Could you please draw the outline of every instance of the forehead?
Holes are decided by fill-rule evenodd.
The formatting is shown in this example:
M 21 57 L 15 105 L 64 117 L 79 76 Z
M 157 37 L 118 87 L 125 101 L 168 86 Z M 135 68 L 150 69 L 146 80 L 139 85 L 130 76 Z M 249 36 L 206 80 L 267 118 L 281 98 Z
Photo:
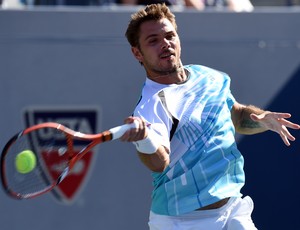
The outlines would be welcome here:
M 142 23 L 140 27 L 140 39 L 145 39 L 150 36 L 156 36 L 154 35 L 164 34 L 172 31 L 176 32 L 176 31 L 173 25 L 168 19 L 164 18 L 159 20 L 158 21 L 154 20 L 147 21 Z

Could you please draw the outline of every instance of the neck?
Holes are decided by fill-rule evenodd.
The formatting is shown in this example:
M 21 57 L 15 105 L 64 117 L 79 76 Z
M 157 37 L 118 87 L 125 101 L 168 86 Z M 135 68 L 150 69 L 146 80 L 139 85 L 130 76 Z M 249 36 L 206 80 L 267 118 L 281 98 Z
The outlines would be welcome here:
M 173 71 L 171 72 L 163 72 L 152 74 L 154 73 L 150 74 L 148 71 L 147 74 L 148 78 L 152 80 L 161 84 L 179 84 L 183 83 L 187 80 L 188 76 L 185 70 L 181 64 L 180 66 Z

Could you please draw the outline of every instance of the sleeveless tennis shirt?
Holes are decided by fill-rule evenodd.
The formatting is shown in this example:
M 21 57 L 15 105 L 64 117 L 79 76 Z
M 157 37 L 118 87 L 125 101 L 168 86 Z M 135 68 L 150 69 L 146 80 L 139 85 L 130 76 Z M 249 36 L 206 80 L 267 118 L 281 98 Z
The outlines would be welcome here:
M 147 78 L 143 87 L 141 98 L 134 111 L 134 116 L 139 116 L 146 120 L 158 136 L 162 144 L 170 150 L 170 165 L 161 173 L 152 173 L 154 189 L 152 195 L 152 204 L 151 209 L 154 213 L 164 215 L 181 215 L 216 202 L 227 197 L 241 197 L 240 191 L 244 184 L 245 178 L 243 168 L 244 160 L 236 145 L 234 136 L 235 130 L 231 118 L 231 109 L 235 101 L 230 90 L 230 78 L 226 74 L 204 66 L 196 65 L 186 65 L 185 69 L 189 74 L 188 80 L 182 84 L 174 84 L 166 85 L 157 83 Z M 178 122 L 174 135 L 170 138 L 171 131 L 174 126 L 174 119 Z

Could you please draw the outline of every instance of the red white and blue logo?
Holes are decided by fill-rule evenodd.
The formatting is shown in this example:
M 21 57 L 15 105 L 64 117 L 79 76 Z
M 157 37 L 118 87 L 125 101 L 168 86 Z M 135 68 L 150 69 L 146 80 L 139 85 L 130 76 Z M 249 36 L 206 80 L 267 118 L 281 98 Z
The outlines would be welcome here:
M 94 134 L 98 132 L 100 111 L 99 107 L 70 108 L 66 107 L 42 107 L 26 108 L 24 115 L 26 127 L 46 122 L 54 122 L 59 123 L 73 130 L 88 134 Z M 95 161 L 96 153 L 95 154 L 96 149 L 93 149 L 78 161 L 68 176 L 53 190 L 53 194 L 56 199 L 61 202 L 67 204 L 74 202 L 84 187 L 87 181 L 89 175 L 92 170 L 92 166 Z M 57 144 L 61 137 L 52 135 L 54 134 L 50 132 L 39 132 L 35 134 L 33 148 L 40 153 L 44 165 L 47 170 L 47 176 L 55 178 L 62 173 L 63 165 L 65 163 L 57 160 L 65 161 L 58 155 L 59 153 L 54 148 L 51 159 L 43 157 L 43 152 L 49 152 L 49 149 L 46 149 L 47 146 L 43 146 L 44 140 L 51 138 L 53 138 Z M 79 141 L 74 143 L 74 152 L 79 151 L 83 148 L 83 144 Z

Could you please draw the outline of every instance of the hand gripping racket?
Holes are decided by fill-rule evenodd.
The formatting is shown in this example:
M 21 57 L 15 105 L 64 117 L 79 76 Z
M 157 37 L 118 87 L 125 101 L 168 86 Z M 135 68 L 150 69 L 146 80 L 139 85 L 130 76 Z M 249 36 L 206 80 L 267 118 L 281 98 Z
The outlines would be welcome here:
M 18 133 L 9 140 L 2 151 L 1 160 L 1 179 L 2 185 L 6 193 L 12 197 L 18 199 L 27 199 L 39 196 L 50 191 L 56 186 L 61 183 L 72 170 L 77 162 L 95 146 L 101 143 L 111 141 L 119 138 L 128 130 L 132 128 L 136 128 L 138 124 L 136 122 L 116 127 L 98 134 L 85 134 L 77 132 L 57 123 L 48 122 L 35 125 L 28 128 Z M 34 154 L 35 159 L 33 168 L 26 172 L 20 172 L 16 164 L 16 159 L 20 153 L 29 152 Z M 57 176 L 49 175 L 49 171 L 45 165 L 50 161 L 55 161 L 59 167 Z M 74 145 L 78 146 L 80 142 L 80 150 L 74 150 Z M 36 148 L 36 143 L 44 148 Z M 39 137 L 43 134 L 43 138 Z

